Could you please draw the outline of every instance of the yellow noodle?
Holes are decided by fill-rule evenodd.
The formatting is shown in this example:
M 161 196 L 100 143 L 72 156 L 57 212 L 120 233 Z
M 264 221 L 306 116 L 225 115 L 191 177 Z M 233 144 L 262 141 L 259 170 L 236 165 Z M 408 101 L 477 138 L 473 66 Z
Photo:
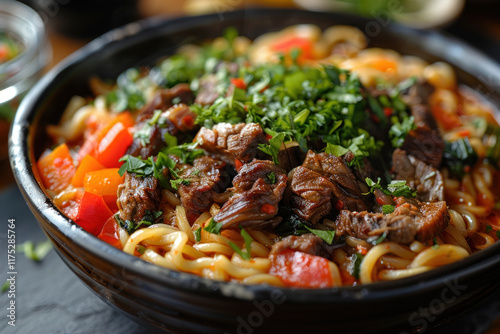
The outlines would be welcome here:
M 438 247 L 430 247 L 417 255 L 413 260 L 409 267 L 412 268 L 427 266 L 435 267 L 451 263 L 460 260 L 470 255 L 464 248 L 458 246 L 443 244 Z
M 179 198 L 175 196 L 175 194 L 170 191 L 166 189 L 162 189 L 162 196 L 166 199 L 169 204 L 175 207 L 181 205 L 181 202 Z
M 360 267 L 360 280 L 362 284 L 374 282 L 372 276 L 376 265 L 380 257 L 386 254 L 391 253 L 406 259 L 413 259 L 415 256 L 415 254 L 407 248 L 403 246 L 393 242 L 386 242 L 375 246 L 370 249 L 362 261 Z
M 186 212 L 183 206 L 177 206 L 176 209 L 176 215 L 178 228 L 182 231 L 185 232 L 188 237 L 189 241 L 193 243 L 195 242 L 195 239 L 194 234 L 186 216 Z
M 395 270 L 391 269 L 387 269 L 381 270 L 378 274 L 378 279 L 383 280 L 394 280 L 403 278 L 408 277 L 422 273 L 430 270 L 434 268 L 430 267 L 427 267 L 423 266 L 421 267 L 405 269 L 399 269 Z

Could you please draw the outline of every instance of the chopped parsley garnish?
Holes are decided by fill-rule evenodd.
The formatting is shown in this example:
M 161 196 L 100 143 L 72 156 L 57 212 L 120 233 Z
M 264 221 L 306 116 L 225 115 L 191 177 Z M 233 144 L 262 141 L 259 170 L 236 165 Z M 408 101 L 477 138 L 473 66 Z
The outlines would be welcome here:
M 251 244 L 253 241 L 253 239 L 248 233 L 245 229 L 240 226 L 241 232 L 240 232 L 245 244 L 246 252 L 244 252 L 234 243 L 230 241 L 228 241 L 229 246 L 238 254 L 244 259 L 246 260 L 250 260 L 251 256 Z
M 146 249 L 147 248 L 142 245 L 138 245 L 137 244 L 136 249 L 141 255 L 145 253 Z
M 266 175 L 266 176 L 268 183 L 273 184 L 277 183 L 276 182 L 276 176 L 274 172 L 271 172 Z
M 492 231 L 492 226 L 490 225 L 486 225 L 486 233 L 488 233 Z
M 223 225 L 224 224 L 220 223 L 217 222 L 212 218 L 209 223 L 204 229 L 206 231 L 213 234 L 219 234 L 221 229 Z
M 202 241 L 201 240 L 201 227 L 197 228 L 199 229 L 194 230 L 195 241 L 198 242 Z
M 52 248 L 52 245 L 48 239 L 46 241 L 35 244 L 31 241 L 27 241 L 17 247 L 18 252 L 23 252 L 27 258 L 37 262 L 41 261 L 45 258 Z
M 370 188 L 369 192 L 362 194 L 367 195 L 371 193 L 376 189 L 380 189 L 387 195 L 398 197 L 402 196 L 407 198 L 411 198 L 416 197 L 417 193 L 410 188 L 410 187 L 406 185 L 406 181 L 402 180 L 391 181 L 387 186 L 387 189 L 384 189 L 380 184 L 381 180 L 379 177 L 376 183 L 374 181 L 367 177 L 365 180 L 366 183 Z
M 106 95 L 106 103 L 113 110 L 120 112 L 127 110 L 137 110 L 144 106 L 145 102 L 145 98 L 143 94 L 143 91 L 152 84 L 148 77 L 142 77 L 138 69 L 131 68 L 120 75 L 117 80 L 117 88 Z
M 200 144 L 197 142 L 192 143 L 187 143 L 180 145 L 174 146 L 170 146 L 162 150 L 163 153 L 167 155 L 173 154 L 179 158 L 182 164 L 192 164 L 194 159 L 204 155 L 204 151 L 196 147 Z
M 395 206 L 393 205 L 384 205 L 383 204 L 382 209 L 383 214 L 390 214 L 394 212 L 395 210 Z
M 363 260 L 365 256 L 359 253 L 355 253 L 352 258 L 352 260 L 351 260 L 353 264 L 351 268 L 351 275 L 355 277 L 358 281 L 359 280 L 359 276 L 361 263 Z
M 374 245 L 377 245 L 383 242 L 386 238 L 388 234 L 388 231 L 384 231 L 384 232 L 379 238 L 375 240 Z
M 410 131 L 416 129 L 416 125 L 415 125 L 413 116 L 408 117 L 404 117 L 400 123 L 399 119 L 396 117 L 392 117 L 393 124 L 389 130 L 389 137 L 391 141 L 392 147 L 397 148 L 402 146 L 407 136 Z
M 271 155 L 275 164 L 279 164 L 278 155 L 279 152 L 284 140 L 285 140 L 285 133 L 281 132 L 272 137 L 269 141 L 269 144 L 259 144 L 259 149 L 265 153 Z
M 190 183 L 189 179 L 185 179 L 179 178 L 181 179 L 171 180 L 170 179 L 170 183 L 171 187 L 175 190 L 178 190 L 178 186 L 182 184 L 183 185 L 189 185 Z
M 445 148 L 443 154 L 443 163 L 455 177 L 462 177 L 465 173 L 465 166 L 472 166 L 478 161 L 478 156 L 470 144 L 469 139 L 465 137 L 452 142 L 445 142 Z
M 319 237 L 324 241 L 330 245 L 331 245 L 335 236 L 335 231 L 333 230 L 322 230 L 309 228 L 308 226 L 304 225 L 302 226 L 305 228 L 310 232 Z
M 500 230 L 497 230 L 496 233 L 497 238 L 499 238 L 500 240 Z
M 137 223 L 129 220 L 122 220 L 119 215 L 120 214 L 115 214 L 114 218 L 116 220 L 120 227 L 124 228 L 129 234 L 131 234 L 138 230 L 142 226 L 149 226 L 157 223 L 161 223 L 162 219 L 161 217 L 163 213 L 162 211 L 158 211 L 152 212 L 150 210 L 146 210 L 145 215 L 141 221 Z
M 439 248 L 439 245 L 436 237 L 434 237 L 433 240 L 433 244 L 432 248 L 436 250 Z
M 152 133 L 154 130 L 154 125 L 163 123 L 160 120 L 160 116 L 162 112 L 161 110 L 155 110 L 153 115 L 152 118 L 143 125 L 142 128 L 134 133 L 134 138 L 139 139 L 141 142 L 142 146 L 145 146 L 149 144 Z

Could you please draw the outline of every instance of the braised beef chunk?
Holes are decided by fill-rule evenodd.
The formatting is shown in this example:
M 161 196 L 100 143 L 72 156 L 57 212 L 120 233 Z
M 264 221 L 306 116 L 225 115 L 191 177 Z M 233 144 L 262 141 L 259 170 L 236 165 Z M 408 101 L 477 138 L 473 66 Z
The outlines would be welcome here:
M 424 128 L 418 128 L 409 132 L 401 148 L 407 151 L 411 155 L 434 167 L 438 168 L 441 164 L 444 147 L 444 143 L 438 131 L 422 127 Z
M 169 89 L 163 89 L 157 92 L 149 103 L 140 110 L 136 120 L 136 124 L 146 119 L 150 119 L 153 115 L 155 110 L 160 110 L 164 111 L 173 106 L 174 104 L 183 103 L 189 106 L 193 101 L 194 96 L 188 84 L 181 83 Z
M 234 125 L 227 123 L 220 123 L 215 125 L 212 129 L 202 127 L 194 139 L 202 144 L 199 146 L 213 156 L 233 165 L 236 158 L 242 162 L 248 162 L 255 158 L 259 152 L 258 148 L 259 144 L 267 142 L 262 129 L 257 123 L 248 123 L 250 124 L 241 123 Z
M 270 257 L 280 253 L 285 250 L 289 249 L 317 256 L 328 258 L 332 255 L 334 248 L 330 246 L 326 243 L 319 237 L 313 234 L 305 234 L 300 236 L 296 236 L 292 235 L 284 238 L 273 245 L 270 253 Z
M 276 216 L 278 209 L 278 204 L 281 200 L 287 184 L 287 177 L 283 170 L 270 161 L 254 160 L 250 163 L 243 165 L 236 176 L 233 180 L 233 195 L 222 207 L 220 211 L 214 218 L 215 221 L 223 224 L 223 228 L 242 226 L 247 226 L 254 227 L 272 225 L 279 223 L 281 218 Z
M 218 193 L 223 192 L 230 182 L 228 174 L 224 170 L 226 165 L 225 163 L 207 156 L 203 156 L 195 159 L 193 162 L 193 166 L 177 164 L 176 168 L 180 169 L 180 178 L 187 180 L 186 184 L 182 183 L 178 185 L 178 191 L 183 206 L 187 209 L 192 211 L 205 212 L 209 210 L 211 205 L 214 201 L 214 195 Z
M 133 143 L 127 150 L 127 154 L 144 158 L 157 155 L 165 145 L 164 139 L 165 133 L 169 133 L 182 139 L 182 132 L 193 130 L 195 126 L 196 114 L 190 110 L 186 103 L 190 103 L 194 99 L 188 84 L 179 84 L 170 89 L 165 89 L 157 92 L 153 100 L 140 111 L 136 119 L 135 132 L 142 134 L 139 136 L 135 135 Z M 155 110 L 160 110 L 165 111 L 160 115 L 160 119 L 152 124 L 151 123 Z M 178 104 L 173 105 L 175 97 L 179 100 Z
M 332 207 L 339 209 L 342 208 L 353 211 L 362 211 L 367 209 L 366 205 L 363 200 L 359 186 L 353 173 L 342 158 L 324 153 L 317 154 L 309 150 L 302 166 L 297 168 L 292 175 L 291 189 L 295 195 L 292 199 L 295 206 L 294 212 L 300 217 L 314 223 L 329 213 Z
M 429 105 L 429 97 L 433 90 L 433 86 L 426 82 L 418 82 L 410 88 L 405 100 L 409 104 L 414 121 L 417 128 L 408 134 L 401 148 L 406 150 L 409 154 L 426 163 L 434 167 L 438 168 L 441 163 L 444 147 L 444 142 L 438 130 L 437 125 Z
M 212 105 L 215 101 L 220 95 L 218 88 L 218 81 L 216 75 L 212 74 L 213 75 L 207 75 L 200 79 L 199 84 L 199 89 L 198 93 L 194 102 L 198 104 L 205 105 Z
M 393 172 L 394 170 L 396 180 L 406 180 L 408 186 L 415 190 L 417 193 L 417 197 L 420 201 L 427 202 L 444 201 L 444 180 L 442 175 L 439 170 L 426 164 L 422 161 L 412 156 L 407 154 L 404 150 L 396 149 L 393 154 Z
M 433 203 L 423 203 L 417 200 L 411 200 L 401 197 L 396 200 L 397 206 L 393 213 L 385 215 L 380 213 L 358 212 L 353 212 L 346 210 L 342 210 L 336 221 L 336 231 L 339 235 L 346 234 L 362 239 L 375 239 L 387 231 L 386 239 L 392 241 L 402 243 L 410 243 L 416 240 L 423 242 L 431 240 L 442 232 L 448 226 L 449 218 L 446 202 L 442 201 Z
M 329 214 L 332 209 L 332 191 L 333 185 L 329 179 L 316 172 L 302 166 L 298 166 L 291 174 L 291 189 L 296 196 L 292 196 L 292 201 L 293 211 L 301 218 L 314 223 L 318 222 L 322 218 Z
M 127 220 L 135 222 L 140 222 L 147 215 L 147 211 L 152 212 L 157 210 L 161 200 L 161 190 L 157 179 L 152 176 L 146 177 L 138 177 L 132 173 L 125 173 L 125 182 L 118 187 L 118 198 L 117 203 L 120 210 L 119 215 L 122 220 Z
M 278 165 L 286 171 L 289 172 L 294 168 L 301 165 L 303 160 L 302 157 L 302 152 L 297 142 L 294 142 L 283 145 L 283 146 L 278 153 L 277 157 L 279 162 Z

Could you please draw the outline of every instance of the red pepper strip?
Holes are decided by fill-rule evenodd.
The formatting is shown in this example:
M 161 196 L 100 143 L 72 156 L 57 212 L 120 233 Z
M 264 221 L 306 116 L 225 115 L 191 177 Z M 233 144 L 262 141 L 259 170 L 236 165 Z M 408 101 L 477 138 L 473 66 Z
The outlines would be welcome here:
M 97 236 L 106 222 L 113 214 L 106 204 L 102 197 L 102 196 L 88 192 L 84 192 L 75 222 L 83 228 L 88 232 L 93 234 Z

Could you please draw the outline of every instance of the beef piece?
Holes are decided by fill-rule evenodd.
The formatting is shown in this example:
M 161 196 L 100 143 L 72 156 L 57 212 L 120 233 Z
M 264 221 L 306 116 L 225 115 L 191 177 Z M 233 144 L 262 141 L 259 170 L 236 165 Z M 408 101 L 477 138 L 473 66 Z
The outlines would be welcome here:
M 145 159 L 151 156 L 156 156 L 165 145 L 164 136 L 165 130 L 156 124 L 149 128 L 147 141 L 143 138 L 135 137 L 131 145 L 127 150 L 126 154 Z M 144 123 L 136 126 L 137 131 L 141 131 L 146 124 Z
M 175 103 L 183 103 L 187 105 L 191 104 L 193 100 L 193 94 L 188 84 L 182 83 L 168 89 L 163 89 L 158 91 L 150 102 L 140 110 L 136 119 L 136 123 L 142 122 L 143 120 L 150 119 L 153 115 L 155 110 L 160 110 L 164 111 L 173 106 L 174 105 L 174 99 L 178 99 Z
M 218 85 L 218 81 L 215 74 L 205 76 L 199 80 L 199 89 L 198 93 L 194 102 L 201 105 L 212 105 L 215 101 L 220 95 L 217 85 Z
M 280 253 L 287 249 L 289 249 L 313 255 L 328 258 L 331 256 L 335 247 L 333 247 L 324 242 L 321 238 L 313 234 L 305 234 L 300 236 L 296 236 L 292 235 L 284 238 L 273 245 L 270 253 L 270 257 Z
M 139 177 L 132 173 L 125 173 L 125 182 L 118 187 L 118 198 L 117 202 L 119 210 L 119 215 L 122 220 L 127 220 L 135 222 L 141 222 L 146 215 L 146 211 L 152 212 L 157 210 L 161 200 L 161 190 L 157 179 L 151 176 L 147 177 Z
M 250 163 L 243 165 L 236 176 L 233 180 L 233 195 L 222 207 L 219 213 L 214 217 L 215 221 L 223 224 L 223 228 L 242 226 L 257 227 L 265 225 L 273 225 L 281 222 L 281 217 L 276 217 L 278 210 L 278 204 L 281 200 L 285 189 L 287 185 L 287 177 L 283 170 L 269 161 L 254 160 Z
M 444 147 L 444 143 L 438 131 L 423 127 L 425 128 L 418 128 L 409 132 L 401 148 L 407 151 L 411 155 L 434 167 L 438 168 L 441 163 Z
M 400 149 L 396 149 L 393 154 L 392 162 L 396 180 L 406 180 L 408 186 L 415 190 L 417 193 L 417 197 L 420 201 L 427 202 L 444 201 L 444 180 L 442 175 L 439 170 L 426 164 L 422 161 L 408 154 L 404 151 Z
M 278 165 L 286 171 L 289 172 L 294 168 L 301 165 L 303 160 L 302 156 L 302 152 L 297 142 L 291 142 L 293 143 L 288 143 L 283 146 L 278 153 L 277 157 L 279 162 Z
M 291 175 L 291 189 L 296 196 L 292 196 L 292 203 L 293 211 L 301 218 L 314 223 L 329 214 L 332 209 L 332 191 L 333 185 L 329 179 L 316 172 L 302 166 L 300 166 L 295 169 Z
M 134 140 L 131 146 L 127 149 L 127 154 L 144 158 L 157 155 L 161 149 L 165 146 L 164 139 L 165 133 L 180 137 L 182 140 L 182 133 L 191 130 L 195 128 L 195 124 L 196 114 L 184 103 L 190 103 L 193 97 L 188 85 L 184 84 L 179 84 L 170 89 L 165 89 L 158 92 L 150 103 L 141 110 L 136 118 L 135 132 L 143 132 L 143 137 L 134 136 Z M 150 122 L 155 110 L 160 110 L 164 111 L 159 118 L 163 121 L 151 125 Z M 183 103 L 172 105 L 173 98 L 179 98 Z
M 189 184 L 180 184 L 178 187 L 178 192 L 183 206 L 187 209 L 192 211 L 205 212 L 209 211 L 210 207 L 214 201 L 214 195 L 224 191 L 226 187 L 231 183 L 228 175 L 225 171 L 225 163 L 207 156 L 203 156 L 195 159 L 193 162 L 193 166 L 177 164 L 176 167 L 181 170 L 179 177 L 188 180 Z
M 358 212 L 354 212 L 342 210 L 336 221 L 336 231 L 339 235 L 346 234 L 362 239 L 375 239 L 382 235 L 384 232 L 388 232 L 386 239 L 392 241 L 402 243 L 410 243 L 416 240 L 423 242 L 427 242 L 440 234 L 447 226 L 449 222 L 449 217 L 446 202 L 442 201 L 433 203 L 424 203 L 417 200 L 409 200 L 403 197 L 396 199 L 397 207 L 393 213 L 385 215 L 380 213 Z
M 262 129 L 259 124 L 253 123 L 246 124 L 242 123 L 234 125 L 227 123 L 218 123 L 211 130 L 204 127 L 200 129 L 194 140 L 200 142 L 200 147 L 212 155 L 234 166 L 235 158 L 243 162 L 248 162 L 255 158 L 259 152 L 258 148 L 259 144 L 266 143 L 266 139 Z
M 417 128 L 408 134 L 401 148 L 406 150 L 409 154 L 417 158 L 434 167 L 438 168 L 441 162 L 444 148 L 444 142 L 438 130 L 436 122 L 430 108 L 428 100 L 433 90 L 432 86 L 426 82 L 419 82 L 412 86 L 405 97 L 405 101 L 409 104 L 414 121 Z

